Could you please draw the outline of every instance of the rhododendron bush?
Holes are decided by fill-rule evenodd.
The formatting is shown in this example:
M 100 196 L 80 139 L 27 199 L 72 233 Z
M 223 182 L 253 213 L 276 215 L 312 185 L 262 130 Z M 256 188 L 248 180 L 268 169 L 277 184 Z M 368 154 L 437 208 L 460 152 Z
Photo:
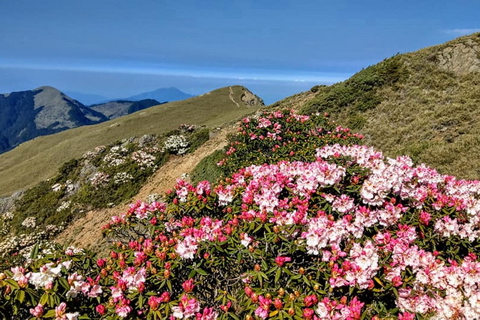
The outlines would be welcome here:
M 423 165 L 415 166 L 408 157 L 388 158 L 368 146 L 329 144 L 311 147 L 312 161 L 291 161 L 245 166 L 213 186 L 205 181 L 194 186 L 182 180 L 159 202 L 132 204 L 129 211 L 114 217 L 103 229 L 106 236 L 115 241 L 109 257 L 95 259 L 90 255 L 70 249 L 65 254 L 51 256 L 22 267 L 13 267 L 0 274 L 0 310 L 6 319 L 206 319 L 480 319 L 480 284 L 479 239 L 480 182 L 457 180 Z
M 276 111 L 271 113 L 265 113 L 252 117 L 243 119 L 239 126 L 237 134 L 232 139 L 226 151 L 227 157 L 218 163 L 227 176 L 232 174 L 240 169 L 254 164 L 275 163 L 282 160 L 295 161 L 315 161 L 315 148 L 330 144 L 358 144 L 363 136 L 355 133 L 351 133 L 349 129 L 337 125 L 329 120 L 328 115 L 315 114 L 308 116 L 286 111 Z

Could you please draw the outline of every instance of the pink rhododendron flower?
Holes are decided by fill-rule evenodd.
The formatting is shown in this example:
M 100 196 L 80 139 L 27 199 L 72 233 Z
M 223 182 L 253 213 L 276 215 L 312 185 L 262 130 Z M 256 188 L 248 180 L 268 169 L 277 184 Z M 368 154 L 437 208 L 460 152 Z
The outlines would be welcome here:
M 43 316 L 44 310 L 43 305 L 39 304 L 34 308 L 29 310 L 31 315 L 39 318 Z

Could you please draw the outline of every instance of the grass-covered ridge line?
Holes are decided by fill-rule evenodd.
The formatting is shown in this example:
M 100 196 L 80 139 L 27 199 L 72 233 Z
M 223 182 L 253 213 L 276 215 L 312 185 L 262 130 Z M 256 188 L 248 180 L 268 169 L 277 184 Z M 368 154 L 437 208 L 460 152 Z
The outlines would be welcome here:
M 181 181 L 159 202 L 131 204 L 130 210 L 115 217 L 103 228 L 105 235 L 115 241 L 109 256 L 99 258 L 72 248 L 54 253 L 35 250 L 32 255 L 42 257 L 24 265 L 6 269 L 0 274 L 0 312 L 7 319 L 43 318 L 78 319 L 348 319 L 475 319 L 480 317 L 477 301 L 480 294 L 479 226 L 480 214 L 480 182 L 454 179 L 424 165 L 415 166 L 409 157 L 387 158 L 372 148 L 358 144 L 360 137 L 318 115 L 312 117 L 285 112 L 276 112 L 243 121 L 222 162 L 226 177 L 214 184 L 204 181 L 194 185 Z M 247 164 L 247 149 L 268 154 L 267 163 Z M 298 142 L 288 131 L 294 127 L 307 138 Z M 263 161 L 260 156 L 251 158 L 248 162 Z
M 480 32 L 436 46 L 409 53 L 396 55 L 358 72 L 346 81 L 329 86 L 318 86 L 307 92 L 279 102 L 275 105 L 299 108 L 303 113 L 328 112 L 335 121 L 364 135 L 367 142 L 391 157 L 407 154 L 417 163 L 425 163 L 445 174 L 451 174 L 462 178 L 480 179 L 480 137 L 480 114 L 478 110 L 480 97 Z

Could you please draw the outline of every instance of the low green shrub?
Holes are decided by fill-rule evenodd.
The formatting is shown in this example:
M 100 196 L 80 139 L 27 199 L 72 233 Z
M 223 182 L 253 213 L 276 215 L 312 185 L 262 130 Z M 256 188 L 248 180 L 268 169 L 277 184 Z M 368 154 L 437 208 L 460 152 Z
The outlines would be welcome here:
M 223 170 L 217 165 L 221 160 L 225 158 L 225 151 L 221 150 L 217 150 L 208 156 L 204 157 L 192 171 L 190 174 L 190 177 L 193 184 L 196 184 L 200 182 L 205 180 L 211 183 L 217 182 L 223 175 Z

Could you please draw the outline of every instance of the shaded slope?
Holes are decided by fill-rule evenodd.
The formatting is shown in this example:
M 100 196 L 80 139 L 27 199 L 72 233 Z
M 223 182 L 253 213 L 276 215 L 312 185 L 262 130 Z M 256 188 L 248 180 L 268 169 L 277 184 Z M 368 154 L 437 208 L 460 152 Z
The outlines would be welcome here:
M 72 128 L 106 121 L 108 119 L 104 115 L 94 110 L 89 109 L 79 102 L 69 97 L 52 87 L 41 87 L 34 90 L 15 92 L 8 94 L 0 94 L 0 153 L 7 151 L 24 142 L 39 136 L 52 134 Z

